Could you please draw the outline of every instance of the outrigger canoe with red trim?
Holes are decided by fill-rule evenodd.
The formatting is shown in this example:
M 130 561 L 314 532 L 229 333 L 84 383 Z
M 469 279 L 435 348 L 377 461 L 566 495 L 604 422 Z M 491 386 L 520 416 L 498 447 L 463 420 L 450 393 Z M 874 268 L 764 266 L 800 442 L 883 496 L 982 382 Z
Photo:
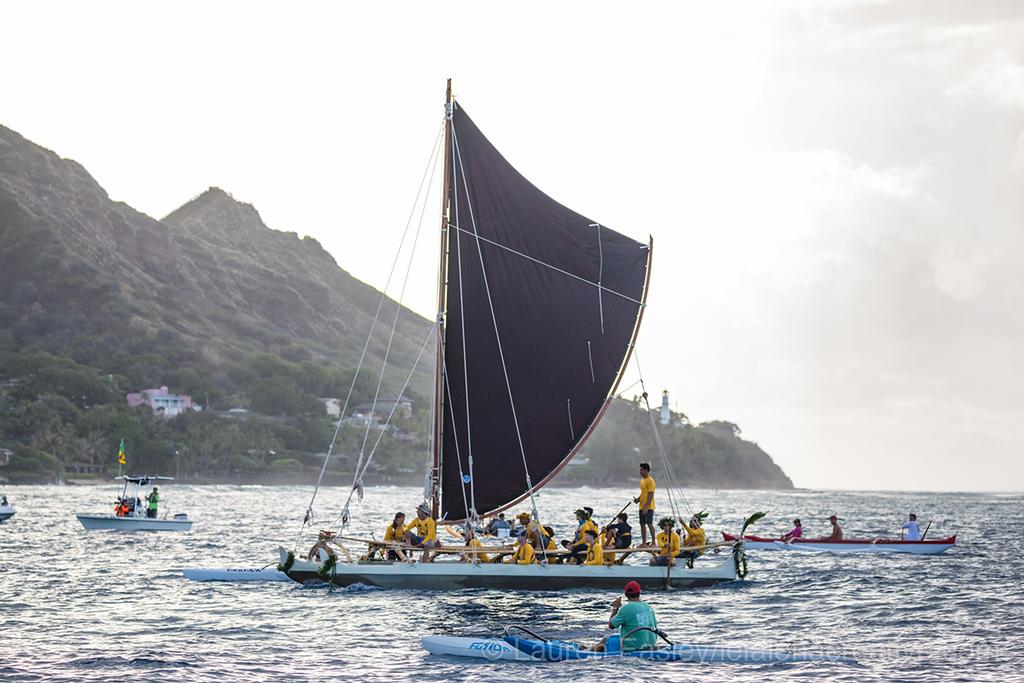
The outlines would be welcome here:
M 744 548 L 758 550 L 795 550 L 823 552 L 857 552 L 931 554 L 941 553 L 953 547 L 956 542 L 956 535 L 945 538 L 916 541 L 883 538 L 873 539 L 849 539 L 837 540 L 815 539 L 794 539 L 786 542 L 780 538 L 771 538 L 748 535 L 743 537 Z M 724 541 L 737 541 L 737 536 L 723 532 Z

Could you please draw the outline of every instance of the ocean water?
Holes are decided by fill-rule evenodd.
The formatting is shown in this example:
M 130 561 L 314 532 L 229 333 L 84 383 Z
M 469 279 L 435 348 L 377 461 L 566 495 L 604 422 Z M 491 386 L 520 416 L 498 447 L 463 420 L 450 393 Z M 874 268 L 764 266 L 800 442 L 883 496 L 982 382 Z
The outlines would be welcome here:
M 862 664 L 809 663 L 774 665 L 659 663 L 626 659 L 551 663 L 492 662 L 427 655 L 418 642 L 422 635 L 497 636 L 504 624 L 521 623 L 552 637 L 592 641 L 605 634 L 612 592 L 588 590 L 545 593 L 485 590 L 454 592 L 388 591 L 355 587 L 338 591 L 289 583 L 197 583 L 182 578 L 183 567 L 256 567 L 275 562 L 277 545 L 292 546 L 310 493 L 308 487 L 162 486 L 167 511 L 188 511 L 196 523 L 190 533 L 83 531 L 74 512 L 107 512 L 116 492 L 114 486 L 10 487 L 4 489 L 19 513 L 0 527 L 0 680 L 93 681 L 135 679 L 171 681 L 362 680 L 554 680 L 584 676 L 588 682 L 634 680 L 830 680 L 841 681 L 1024 680 L 1023 495 L 808 491 L 779 492 L 687 490 L 689 505 L 710 511 L 709 535 L 736 530 L 748 513 L 764 509 L 770 515 L 752 530 L 766 534 L 784 531 L 794 516 L 801 517 L 809 533 L 825 532 L 827 515 L 839 513 L 849 535 L 895 535 L 907 511 L 932 522 L 929 538 L 959 534 L 958 547 L 940 556 L 856 555 L 750 551 L 748 579 L 709 588 L 648 593 L 661 627 L 677 642 L 852 655 Z M 583 488 L 548 488 L 538 497 L 542 515 L 562 533 L 572 528 L 572 509 L 590 504 L 600 520 L 613 516 L 634 490 Z M 354 506 L 353 533 L 381 532 L 396 509 L 411 512 L 421 495 L 415 488 L 376 487 Z M 321 492 L 317 516 L 334 518 L 346 492 L 338 488 Z

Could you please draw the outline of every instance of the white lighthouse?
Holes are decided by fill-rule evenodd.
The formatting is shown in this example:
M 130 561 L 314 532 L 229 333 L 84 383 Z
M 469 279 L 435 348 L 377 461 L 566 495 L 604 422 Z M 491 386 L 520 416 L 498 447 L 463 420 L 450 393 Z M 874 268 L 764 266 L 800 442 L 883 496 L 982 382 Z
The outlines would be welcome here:
M 662 425 L 668 425 L 670 421 L 669 398 L 669 393 L 666 388 L 662 393 L 662 400 L 660 420 Z

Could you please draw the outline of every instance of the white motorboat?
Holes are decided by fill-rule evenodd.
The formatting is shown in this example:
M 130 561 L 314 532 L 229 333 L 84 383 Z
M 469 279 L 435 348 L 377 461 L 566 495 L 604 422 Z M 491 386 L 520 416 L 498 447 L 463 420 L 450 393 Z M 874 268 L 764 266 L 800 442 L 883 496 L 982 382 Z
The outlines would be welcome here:
M 93 513 L 76 513 L 76 517 L 86 530 L 101 530 L 106 529 L 152 531 L 187 531 L 191 529 L 193 522 L 185 513 L 179 513 L 169 516 L 165 513 L 163 517 L 149 516 L 140 496 L 141 488 L 159 480 L 173 480 L 169 477 L 145 476 L 123 476 L 124 485 L 121 496 L 115 501 L 115 514 Z
M 0 506 L 0 522 L 5 521 L 13 517 L 17 513 L 14 507 L 8 504 L 4 505 Z

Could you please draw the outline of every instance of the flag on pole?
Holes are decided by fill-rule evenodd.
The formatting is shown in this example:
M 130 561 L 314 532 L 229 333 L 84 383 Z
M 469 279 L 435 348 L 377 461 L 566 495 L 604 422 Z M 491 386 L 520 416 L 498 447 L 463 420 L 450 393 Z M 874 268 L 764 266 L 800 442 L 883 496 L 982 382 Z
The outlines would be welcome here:
M 118 453 L 118 464 L 122 465 L 126 464 L 124 438 L 120 442 Z

